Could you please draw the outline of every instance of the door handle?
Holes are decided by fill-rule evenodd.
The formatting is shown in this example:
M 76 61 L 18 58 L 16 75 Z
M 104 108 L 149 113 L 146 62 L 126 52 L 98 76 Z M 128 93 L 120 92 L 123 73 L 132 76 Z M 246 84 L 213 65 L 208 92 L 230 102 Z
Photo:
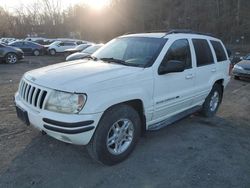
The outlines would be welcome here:
M 214 68 L 210 71 L 212 72 L 216 72 L 216 68 Z
M 188 76 L 187 74 L 185 78 L 187 79 L 191 79 L 195 76 L 193 74 L 189 74 Z

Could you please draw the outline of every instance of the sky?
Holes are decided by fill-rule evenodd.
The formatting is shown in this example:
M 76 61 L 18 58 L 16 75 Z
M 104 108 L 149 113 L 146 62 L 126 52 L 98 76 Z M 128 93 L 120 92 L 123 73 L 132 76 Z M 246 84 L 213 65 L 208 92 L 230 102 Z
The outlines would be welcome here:
M 60 0 L 63 8 L 67 8 L 68 6 L 73 5 L 75 4 L 84 2 L 88 4 L 95 9 L 101 9 L 105 3 L 106 3 L 110 0 Z M 37 0 L 0 0 L 0 6 L 1 6 L 10 11 L 14 11 L 17 8 L 23 5 L 26 6 L 28 6 L 35 2 L 37 2 Z
M 11 11 L 11 9 L 20 7 L 22 5 L 27 6 L 37 1 L 35 0 L 0 0 L 0 6 L 1 6 Z M 64 8 L 68 7 L 68 6 L 76 4 L 84 0 L 61 0 L 61 3 Z

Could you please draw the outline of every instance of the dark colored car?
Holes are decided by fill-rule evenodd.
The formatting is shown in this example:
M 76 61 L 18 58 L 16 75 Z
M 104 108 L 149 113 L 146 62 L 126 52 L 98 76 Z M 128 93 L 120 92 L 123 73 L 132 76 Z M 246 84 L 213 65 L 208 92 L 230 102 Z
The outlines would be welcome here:
M 22 50 L 18 48 L 4 45 L 5 44 L 0 44 L 0 59 L 6 61 L 4 62 L 12 64 L 16 63 L 19 60 L 24 58 L 24 54 Z
M 81 59 L 87 56 L 91 55 L 95 52 L 104 45 L 102 44 L 96 44 L 98 45 L 94 45 L 87 48 L 80 52 L 75 53 L 68 56 L 67 55 L 66 61 L 71 61 Z
M 38 56 L 42 54 L 44 54 L 45 49 L 44 46 L 33 42 L 27 41 L 16 41 L 9 44 L 9 46 L 11 46 L 16 47 L 22 49 L 23 52 L 28 55 L 33 55 Z
M 91 44 L 81 44 L 75 47 L 76 48 L 66 49 L 64 52 L 65 56 L 67 56 L 74 53 L 79 52 L 80 52 L 93 45 Z
M 246 55 L 248 56 L 243 57 L 242 61 L 241 61 L 238 63 L 234 65 L 232 73 L 233 73 L 235 79 L 240 79 L 240 77 L 245 77 L 250 78 L 250 54 Z

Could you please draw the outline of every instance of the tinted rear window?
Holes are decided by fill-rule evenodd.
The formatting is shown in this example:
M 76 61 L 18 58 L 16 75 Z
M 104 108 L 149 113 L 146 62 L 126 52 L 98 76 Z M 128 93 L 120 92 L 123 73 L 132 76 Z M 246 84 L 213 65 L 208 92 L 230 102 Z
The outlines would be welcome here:
M 209 45 L 207 41 L 208 40 L 202 39 L 192 39 L 195 50 L 197 63 L 197 67 L 203 66 L 206 65 L 213 64 L 214 62 L 212 53 Z
M 227 60 L 226 54 L 221 43 L 217 41 L 211 41 L 211 43 L 214 49 L 216 54 L 217 60 L 219 62 Z

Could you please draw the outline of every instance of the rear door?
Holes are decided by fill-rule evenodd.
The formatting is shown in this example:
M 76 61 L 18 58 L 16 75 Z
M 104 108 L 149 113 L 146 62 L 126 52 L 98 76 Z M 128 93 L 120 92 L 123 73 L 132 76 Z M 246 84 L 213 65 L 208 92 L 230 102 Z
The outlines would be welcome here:
M 226 50 L 226 49 L 222 43 L 221 41 L 211 40 L 210 41 L 210 42 L 213 48 L 212 48 L 214 51 L 216 57 L 217 63 L 217 67 L 223 75 L 229 75 L 229 70 L 230 62 L 227 55 Z
M 27 42 L 20 42 L 20 44 L 19 45 L 21 46 L 19 46 L 22 50 L 25 54 L 28 54 L 29 53 L 29 49 L 27 45 L 25 43 Z
M 196 74 L 195 84 L 194 103 L 195 104 L 199 105 L 203 104 L 203 103 L 205 99 L 208 95 L 212 88 L 212 83 L 216 76 L 218 70 L 217 69 L 209 41 L 206 39 L 199 39 L 193 38 L 192 41 L 196 57 L 195 62 L 196 60 L 196 66 L 195 70 Z
M 182 61 L 186 63 L 186 69 L 182 72 L 175 72 L 162 75 L 157 74 L 155 77 L 154 100 L 155 107 L 153 119 L 156 122 L 161 121 L 171 116 L 187 109 L 192 106 L 192 98 L 194 86 L 194 82 L 195 76 L 193 67 L 192 62 L 192 58 L 190 50 L 190 41 L 187 39 L 179 39 L 174 41 L 170 46 L 162 62 L 162 63 L 166 63 L 170 60 Z
M 72 42 L 64 42 L 64 46 L 63 51 L 67 49 L 71 49 L 76 47 L 76 43 Z

